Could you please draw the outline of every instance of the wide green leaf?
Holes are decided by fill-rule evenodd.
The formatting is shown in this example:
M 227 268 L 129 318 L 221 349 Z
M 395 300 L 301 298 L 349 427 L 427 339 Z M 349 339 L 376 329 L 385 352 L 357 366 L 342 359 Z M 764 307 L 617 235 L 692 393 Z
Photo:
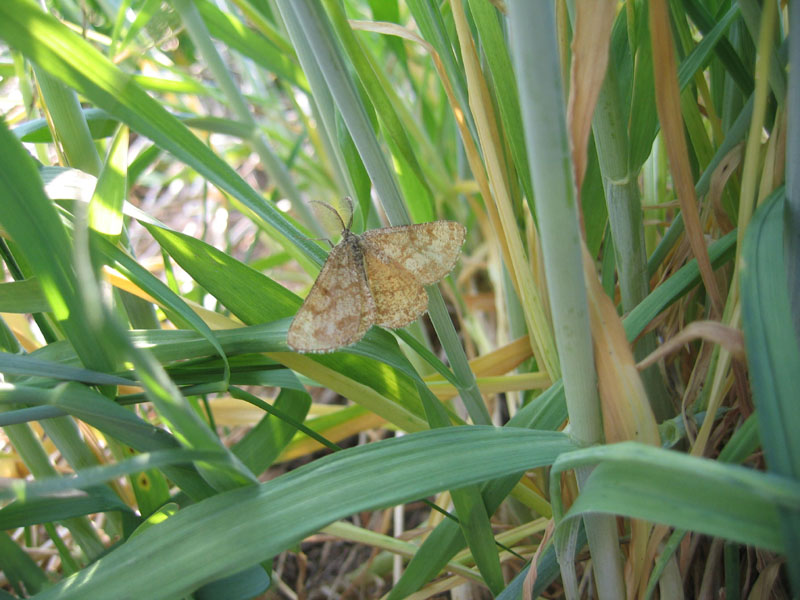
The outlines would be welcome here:
M 614 514 L 665 524 L 780 552 L 786 551 L 777 515 L 779 509 L 800 505 L 800 483 L 733 464 L 725 464 L 633 442 L 617 444 L 583 450 L 560 457 L 551 472 L 551 484 L 556 483 L 554 507 L 560 507 L 559 474 L 566 470 L 593 464 L 597 465 L 581 489 L 580 494 L 564 517 L 565 521 L 590 513 Z
M 792 322 L 786 266 L 784 259 L 784 225 L 785 203 L 784 189 L 780 189 L 770 197 L 754 215 L 746 232 L 741 255 L 741 282 L 742 326 L 744 333 L 754 401 L 757 409 L 759 430 L 768 470 L 800 482 L 800 444 L 797 433 L 800 428 L 800 414 L 797 403 L 797 393 L 800 388 L 800 351 Z M 781 525 L 778 529 L 784 541 L 786 555 L 791 556 L 800 551 L 800 502 L 793 507 L 785 507 L 780 512 Z M 789 569 L 793 582 L 800 585 L 800 567 L 792 563 Z
M 273 556 L 325 525 L 354 512 L 401 503 L 445 489 L 463 487 L 490 478 L 552 463 L 558 455 L 575 448 L 562 433 L 476 426 L 439 429 L 360 446 L 330 455 L 264 484 L 255 485 L 223 493 L 185 509 L 162 523 L 149 528 L 89 567 L 37 596 L 38 600 L 117 596 L 121 589 L 131 596 L 159 599 L 186 595 L 205 583 L 233 573 Z

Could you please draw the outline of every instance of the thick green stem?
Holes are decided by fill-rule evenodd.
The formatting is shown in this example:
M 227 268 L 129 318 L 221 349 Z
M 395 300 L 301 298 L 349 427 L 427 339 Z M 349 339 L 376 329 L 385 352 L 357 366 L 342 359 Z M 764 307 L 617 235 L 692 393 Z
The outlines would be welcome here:
M 796 166 L 800 158 L 800 111 L 797 103 L 800 98 L 800 73 L 795 69 L 789 73 L 788 94 L 789 100 L 786 104 L 788 113 L 786 167 L 786 180 L 787 214 L 785 234 L 786 246 L 787 273 L 796 338 L 800 339 L 800 187 L 797 183 Z M 800 35 L 789 36 L 790 64 L 796 65 L 800 64 Z M 800 31 L 800 6 L 794 3 L 789 6 L 790 29 L 796 32 Z
M 571 436 L 581 445 L 599 444 L 604 440 L 582 263 L 581 236 L 579 226 L 573 170 L 571 162 L 553 8 L 550 3 L 512 0 L 508 4 L 513 58 L 518 78 L 529 163 L 532 179 L 555 336 L 562 370 Z M 600 599 L 626 597 L 614 517 L 596 515 L 585 521 Z M 588 473 L 579 470 L 577 474 L 579 486 L 585 481 Z
M 627 313 L 642 301 L 649 292 L 647 261 L 641 205 L 638 185 L 635 174 L 629 168 L 628 138 L 626 124 L 621 114 L 616 69 L 610 62 L 599 96 L 593 119 L 593 131 L 604 187 L 617 267 L 623 311 Z M 658 422 L 675 416 L 657 365 L 653 365 L 642 374 L 648 397 Z M 638 361 L 656 349 L 655 332 L 649 332 L 637 343 L 633 353 Z

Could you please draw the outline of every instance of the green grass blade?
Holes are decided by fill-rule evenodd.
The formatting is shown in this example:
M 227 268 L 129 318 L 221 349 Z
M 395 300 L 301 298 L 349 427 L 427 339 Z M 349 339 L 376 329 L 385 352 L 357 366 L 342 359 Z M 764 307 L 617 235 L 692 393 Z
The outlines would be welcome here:
M 744 95 L 750 95 L 754 90 L 753 76 L 749 69 L 744 64 L 740 55 L 727 37 L 723 37 L 714 45 L 715 51 L 733 80 Z M 738 4 L 734 4 L 725 15 L 716 22 L 703 3 L 686 1 L 683 5 L 694 23 L 704 36 L 713 38 L 718 34 L 728 29 L 730 25 L 727 21 L 733 17 L 729 14 L 733 11 L 738 13 L 739 9 Z
M 551 472 L 551 481 L 558 481 L 559 474 L 565 470 L 588 464 L 597 464 L 564 519 L 574 518 L 592 512 L 622 515 L 691 530 L 781 552 L 786 550 L 778 518 L 778 508 L 800 505 L 800 484 L 795 480 L 770 475 L 740 466 L 690 456 L 633 442 L 624 443 L 578 451 L 561 457 Z
M 37 65 L 33 67 L 54 128 L 59 134 L 59 142 L 65 158 L 70 165 L 97 176 L 101 168 L 101 162 L 93 143 L 92 138 L 83 116 L 77 94 Z
M 266 201 L 254 190 L 226 163 L 133 81 L 132 77 L 119 69 L 86 42 L 27 0 L 13 0 L 0 4 L 0 36 L 16 49 L 37 62 L 40 66 L 98 106 L 192 167 L 216 186 L 232 195 L 265 221 L 281 238 L 289 241 L 287 250 L 304 254 L 320 264 L 324 261 L 324 254 L 319 246 L 307 239 L 298 229 L 288 222 L 274 206 Z
M 148 451 L 177 448 L 179 443 L 169 433 L 142 420 L 132 412 L 108 400 L 98 393 L 78 384 L 67 384 L 51 390 L 21 386 L 10 386 L 6 384 L 0 388 L 0 404 L 50 405 L 61 409 L 66 413 L 84 421 L 106 434 L 140 451 Z M 198 499 L 211 495 L 214 491 L 200 476 L 194 468 L 185 466 L 164 469 L 165 473 L 184 491 L 191 497 Z
M 200 588 L 193 595 L 194 600 L 215 600 L 222 597 L 228 600 L 250 600 L 266 593 L 271 584 L 271 580 L 265 569 L 269 567 L 269 563 L 266 567 L 258 565 L 205 585 Z
M 188 594 L 201 584 L 231 574 L 270 557 L 334 520 L 368 508 L 390 505 L 425 496 L 442 489 L 463 487 L 488 478 L 550 463 L 561 453 L 574 447 L 563 434 L 478 426 L 469 428 L 447 428 L 391 439 L 335 453 L 269 482 L 225 493 L 187 508 L 162 523 L 149 528 L 79 574 L 40 594 L 39 600 L 114 596 L 121 589 L 132 595 L 158 599 Z
M 752 95 L 740 112 L 736 119 L 729 129 L 725 138 L 717 150 L 713 158 L 695 186 L 695 190 L 698 197 L 706 195 L 710 188 L 712 177 L 716 169 L 723 159 L 744 139 L 751 119 L 754 102 L 754 98 Z M 683 215 L 679 214 L 672 222 L 656 249 L 648 259 L 648 276 L 653 277 L 665 257 L 675 244 L 684 230 Z
M 252 129 L 242 123 L 219 117 L 177 113 L 174 116 L 182 121 L 188 127 L 213 133 L 220 133 L 244 139 L 248 138 L 251 134 Z M 104 110 L 96 108 L 83 108 L 82 113 L 88 125 L 92 139 L 101 139 L 113 136 L 119 125 L 119 121 Z M 30 120 L 15 126 L 12 130 L 21 141 L 26 142 L 46 143 L 54 141 L 45 118 Z M 193 91 L 200 93 L 196 90 L 177 90 L 172 88 L 165 91 L 186 93 Z M 44 167 L 48 169 L 62 169 L 59 167 Z
M 766 201 L 754 217 L 747 231 L 741 257 L 742 321 L 752 382 L 766 458 L 769 468 L 780 474 L 800 479 L 800 441 L 795 433 L 800 430 L 800 414 L 796 409 L 796 393 L 800 386 L 800 353 L 793 330 L 785 325 L 791 321 L 786 282 L 786 272 L 783 257 L 783 218 L 785 201 L 781 191 Z
M 23 589 L 20 584 L 24 585 L 24 591 L 28 593 L 37 593 L 48 584 L 48 579 L 46 574 L 26 552 L 4 531 L 0 531 L 0 553 L 3 557 L 3 570 L 11 585 L 21 593 Z M 14 598 L 9 593 L 8 598 Z
M 28 376 L 40 378 L 68 380 L 97 385 L 130 385 L 132 380 L 86 369 L 76 368 L 35 358 L 29 355 L 21 356 L 5 353 L 0 353 L 0 372 L 6 375 L 19 376 Z
M 469 105 L 466 79 L 461 59 L 456 53 L 457 44 L 450 39 L 439 6 L 431 0 L 408 0 L 408 7 L 424 39 L 430 43 L 436 50 L 442 61 L 459 103 L 464 113 L 464 117 L 473 138 L 477 141 L 476 129 L 473 116 L 469 109 Z
M 15 313 L 26 313 L 47 312 L 50 310 L 50 306 L 42 291 L 41 287 L 37 279 L 31 278 L 19 281 L 0 283 L 0 312 Z
M 234 453 L 255 473 L 260 474 L 274 462 L 292 440 L 297 430 L 293 425 L 271 413 L 267 413 L 233 448 Z M 300 423 L 306 419 L 312 401 L 310 395 L 303 389 L 299 390 L 284 388 L 280 392 L 274 402 L 273 408 Z M 242 399 L 246 393 L 235 388 L 231 388 L 231 396 Z
M 339 50 L 329 22 L 321 7 L 306 0 L 279 0 L 278 4 L 286 20 L 295 19 L 299 21 L 308 40 L 312 51 L 332 96 L 353 139 L 392 225 L 403 225 L 411 222 L 395 178 L 379 144 L 370 118 Z
M 251 324 L 275 320 L 294 315 L 301 303 L 297 296 L 269 278 L 202 241 L 191 236 L 148 224 L 143 224 L 166 252 L 190 274 L 197 283 L 217 297 L 225 306 L 246 323 Z
M 800 430 L 800 413 L 797 409 L 797 392 L 800 387 L 800 352 L 792 323 L 783 246 L 785 199 L 782 189 L 768 199 L 754 215 L 746 232 L 741 255 L 741 284 L 742 326 L 745 338 L 749 370 L 763 448 L 768 470 L 800 482 L 800 442 L 796 433 Z M 786 555 L 791 556 L 800 551 L 800 506 L 800 502 L 791 509 L 782 510 L 780 514 L 781 524 L 779 528 L 784 540 Z M 800 567 L 789 566 L 790 577 L 795 588 L 800 590 Z
M 692 259 L 653 291 L 627 315 L 623 322 L 628 339 L 632 341 L 641 333 L 650 321 L 654 318 L 666 307 L 686 293 L 700 281 L 700 275 L 696 259 Z M 733 258 L 737 233 L 735 229 L 713 243 L 709 248 L 709 258 L 713 267 L 717 268 Z
M 486 58 L 494 89 L 494 95 L 497 102 L 505 136 L 508 142 L 514 166 L 521 181 L 524 194 L 533 210 L 533 194 L 522 123 L 516 80 L 508 51 L 507 43 L 499 22 L 496 8 L 490 3 L 483 0 L 470 0 L 469 5 L 482 46 L 483 53 Z
M 220 375 L 223 382 L 228 379 L 229 371 L 226 356 L 215 335 L 205 322 L 193 311 L 186 304 L 180 297 L 127 254 L 100 236 L 95 236 L 92 240 L 95 250 L 112 266 L 160 303 L 162 307 L 169 311 L 171 319 L 176 325 L 194 329 L 210 343 L 222 359 L 226 370 Z
M 475 485 L 451 490 L 451 495 L 458 517 L 460 526 L 476 564 L 486 584 L 494 595 L 498 594 L 504 587 L 504 581 L 497 546 L 496 546 L 489 516 L 480 493 L 480 486 Z
M 285 46 L 278 48 L 265 37 L 255 32 L 231 14 L 221 11 L 213 4 L 204 0 L 198 0 L 195 4 L 212 36 L 221 42 L 228 48 L 235 50 L 253 61 L 269 72 L 299 88 L 305 91 L 308 89 L 308 82 L 292 56 L 287 54 Z
M 800 186 L 798 186 L 798 175 L 793 167 L 800 158 L 800 122 L 797 104 L 793 102 L 787 107 L 786 174 L 787 217 L 786 230 L 786 262 L 790 299 L 793 315 L 793 322 L 797 336 L 800 340 Z M 800 37 L 794 36 L 789 38 L 789 64 L 800 64 Z M 787 93 L 789 98 L 800 98 L 800 77 L 795 70 L 794 74 L 790 73 Z M 800 27 L 800 11 L 795 9 L 789 13 L 789 24 L 796 32 Z
M 228 454 L 221 452 L 189 450 L 174 448 L 172 449 L 139 454 L 131 458 L 108 465 L 100 465 L 81 469 L 73 476 L 48 478 L 30 482 L 18 481 L 6 489 L 0 489 L 0 499 L 14 499 L 23 503 L 29 498 L 45 497 L 71 490 L 87 489 L 123 476 L 155 468 L 198 461 L 224 463 L 228 461 Z
M 124 125 L 119 128 L 110 145 L 107 158 L 98 177 L 97 184 L 89 208 L 89 227 L 93 230 L 105 235 L 112 241 L 118 241 L 123 227 L 123 216 L 122 211 L 127 191 L 127 157 L 129 138 L 129 129 Z
M 112 118 L 104 111 L 94 108 L 82 108 L 83 118 L 88 126 L 92 139 L 99 139 L 112 136 L 118 125 L 118 121 Z M 26 121 L 12 128 L 13 133 L 23 142 L 40 143 L 47 143 L 53 141 L 52 133 L 45 118 L 39 118 Z
M 112 353 L 103 340 L 96 340 L 90 333 L 95 330 L 84 305 L 73 261 L 73 246 L 54 206 L 44 194 L 41 180 L 32 160 L 19 142 L 2 122 L 0 126 L 0 145 L 5 149 L 4 159 L 0 165 L 0 193 L 6 209 L 0 213 L 0 223 L 21 249 L 28 263 L 36 275 L 55 319 L 61 324 L 85 365 L 104 371 L 113 370 Z
M 411 560 L 405 571 L 388 596 L 389 600 L 399 600 L 417 591 L 428 581 L 435 577 L 453 556 L 465 546 L 465 540 L 458 525 L 450 520 L 444 520 L 429 535 Z M 567 417 L 563 384 L 560 380 L 554 384 L 535 401 L 524 406 L 508 423 L 506 427 L 523 427 L 538 430 L 553 431 L 562 425 Z M 519 474 L 512 474 L 484 484 L 481 490 L 488 514 L 493 514 L 519 480 Z
M 651 99 L 654 86 L 652 56 L 652 46 L 646 21 L 638 33 L 637 39 L 639 46 L 636 62 L 632 106 L 630 118 L 631 153 L 630 162 L 632 171 L 638 171 L 651 152 L 653 143 L 659 127 L 655 106 Z M 725 34 L 738 15 L 738 5 L 733 5 L 719 21 L 711 26 L 701 41 L 681 63 L 678 70 L 679 86 L 682 91 L 689 85 L 697 72 L 710 61 L 715 52 L 724 56 L 729 56 L 724 48 L 731 49 Z M 745 81 L 749 85 L 741 89 L 748 93 L 752 93 L 752 82 L 746 74 L 742 80 L 743 68 L 737 55 L 733 54 L 736 63 L 729 65 L 734 76 L 739 75 L 738 82 Z
M 386 90 L 388 82 L 382 80 L 373 67 L 373 63 L 366 56 L 367 51 L 355 35 L 338 0 L 326 0 L 324 4 L 333 26 L 343 46 L 349 60 L 358 75 L 360 83 L 366 91 L 384 129 L 405 161 L 414 173 L 420 185 L 430 195 L 426 178 L 406 133 L 406 129 L 395 109 L 389 94 Z
M 0 526 L 5 530 L 64 520 L 76 517 L 114 511 L 124 511 L 133 514 L 130 508 L 108 488 L 101 487 L 81 492 L 60 495 L 52 498 L 26 498 L 24 502 L 18 501 L 9 504 L 0 509 Z M 101 494 L 96 492 L 106 492 Z
M 154 24 L 157 20 L 159 16 L 161 5 L 158 0 L 146 0 L 137 10 L 136 17 L 129 27 L 124 37 L 119 44 L 117 50 L 122 51 L 133 42 L 147 24 Z M 122 15 L 117 15 L 117 19 L 124 19 L 124 11 Z M 115 49 L 115 45 L 112 42 L 111 50 Z

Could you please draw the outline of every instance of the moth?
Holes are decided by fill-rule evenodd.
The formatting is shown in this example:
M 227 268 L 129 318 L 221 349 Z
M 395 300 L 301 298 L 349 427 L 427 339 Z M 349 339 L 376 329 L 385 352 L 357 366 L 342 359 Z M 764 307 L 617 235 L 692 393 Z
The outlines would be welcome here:
M 436 283 L 447 275 L 455 265 L 465 238 L 466 228 L 459 223 L 445 220 L 371 230 L 359 235 L 352 233 L 352 200 L 346 198 L 350 208 L 347 224 L 335 208 L 319 202 L 335 215 L 341 228 L 341 241 L 333 247 L 321 271 L 288 330 L 287 343 L 292 350 L 305 353 L 325 353 L 353 344 L 362 338 L 373 324 L 394 329 L 403 327 L 413 322 L 427 310 L 428 298 L 424 286 Z

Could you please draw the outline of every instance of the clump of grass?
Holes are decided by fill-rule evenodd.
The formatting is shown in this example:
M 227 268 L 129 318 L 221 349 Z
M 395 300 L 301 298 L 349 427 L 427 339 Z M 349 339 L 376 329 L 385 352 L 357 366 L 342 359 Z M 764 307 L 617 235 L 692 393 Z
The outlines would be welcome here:
M 799 387 L 797 197 L 792 180 L 797 137 L 789 67 L 796 50 L 786 33 L 795 14 L 751 1 L 709 7 L 663 2 L 544 3 L 476 0 L 381 2 L 311 0 L 87 3 L 62 0 L 44 10 L 27 0 L 0 2 L 2 101 L 0 187 L 3 260 L 0 413 L 9 483 L 0 488 L 4 585 L 20 597 L 188 596 L 430 597 L 467 584 L 473 597 L 536 595 L 609 598 L 750 593 L 754 589 L 797 594 L 800 570 L 785 560 L 797 547 L 800 465 L 794 392 Z M 462 259 L 442 285 L 429 287 L 429 316 L 395 333 L 374 327 L 358 344 L 331 354 L 291 353 L 285 333 L 330 249 L 309 201 L 336 202 L 345 195 L 355 199 L 354 231 L 440 219 L 458 220 L 468 231 Z M 331 558 L 329 548 L 353 548 L 349 559 Z

